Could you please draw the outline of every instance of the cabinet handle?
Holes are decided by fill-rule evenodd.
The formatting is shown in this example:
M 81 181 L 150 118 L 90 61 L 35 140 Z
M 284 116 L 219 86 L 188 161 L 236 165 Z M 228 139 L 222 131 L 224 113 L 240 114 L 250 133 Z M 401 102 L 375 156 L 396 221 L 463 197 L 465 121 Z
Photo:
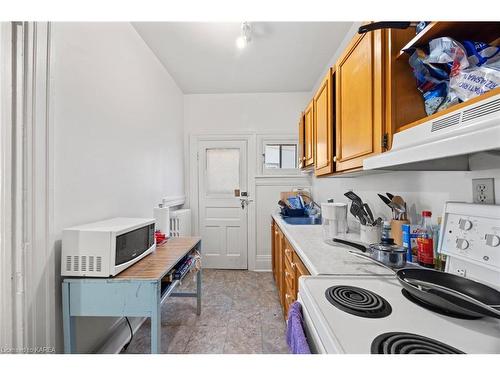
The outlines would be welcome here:
M 333 158 L 333 162 L 336 162 L 337 160 L 337 156 L 335 156 L 337 155 L 333 156 L 332 160 Z
M 276 236 L 278 233 L 278 231 L 276 230 L 274 232 Z
M 291 250 L 289 249 L 285 249 L 285 253 L 288 255 L 292 254 L 291 253 Z
M 294 262 L 290 262 L 292 269 L 295 269 L 296 266 Z

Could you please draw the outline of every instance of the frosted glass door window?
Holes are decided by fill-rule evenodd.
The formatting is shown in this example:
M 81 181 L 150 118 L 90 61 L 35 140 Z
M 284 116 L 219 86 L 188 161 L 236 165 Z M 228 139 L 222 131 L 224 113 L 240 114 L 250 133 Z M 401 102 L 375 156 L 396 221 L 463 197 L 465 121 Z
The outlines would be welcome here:
M 234 190 L 240 187 L 240 149 L 220 148 L 212 148 L 210 149 L 206 149 L 206 169 L 207 173 L 206 177 L 207 185 L 207 194 L 234 194 Z

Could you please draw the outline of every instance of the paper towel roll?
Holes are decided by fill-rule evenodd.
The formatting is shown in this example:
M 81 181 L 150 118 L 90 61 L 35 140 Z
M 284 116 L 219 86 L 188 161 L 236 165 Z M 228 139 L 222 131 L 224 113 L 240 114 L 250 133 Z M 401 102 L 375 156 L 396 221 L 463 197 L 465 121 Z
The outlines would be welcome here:
M 165 234 L 166 234 L 168 238 L 170 235 L 170 208 L 168 207 L 155 207 L 154 210 L 154 217 L 156 221 L 156 230 L 160 230 L 161 232 Z
M 347 204 L 343 203 L 321 203 L 321 214 L 323 218 L 328 219 L 333 219 L 342 220 L 347 219 Z

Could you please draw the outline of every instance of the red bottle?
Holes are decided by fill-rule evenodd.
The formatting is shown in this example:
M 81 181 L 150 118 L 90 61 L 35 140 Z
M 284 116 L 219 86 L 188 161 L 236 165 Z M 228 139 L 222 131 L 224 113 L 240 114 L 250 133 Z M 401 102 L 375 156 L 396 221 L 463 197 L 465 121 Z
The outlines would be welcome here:
M 421 227 L 418 232 L 417 243 L 418 248 L 417 253 L 417 257 L 418 263 L 422 266 L 430 268 L 434 268 L 434 261 L 433 240 L 431 219 L 432 213 L 429 211 L 422 211 L 422 223 Z

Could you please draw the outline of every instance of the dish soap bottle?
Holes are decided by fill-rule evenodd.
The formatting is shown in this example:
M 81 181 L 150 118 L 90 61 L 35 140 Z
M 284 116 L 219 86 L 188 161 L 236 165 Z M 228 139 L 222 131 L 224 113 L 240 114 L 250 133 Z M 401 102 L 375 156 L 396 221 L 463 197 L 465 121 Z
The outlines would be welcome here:
M 431 222 L 431 218 L 432 214 L 431 211 L 422 211 L 422 224 L 417 234 L 417 260 L 419 265 L 429 268 L 434 268 L 434 257 L 433 234 L 433 230 Z

